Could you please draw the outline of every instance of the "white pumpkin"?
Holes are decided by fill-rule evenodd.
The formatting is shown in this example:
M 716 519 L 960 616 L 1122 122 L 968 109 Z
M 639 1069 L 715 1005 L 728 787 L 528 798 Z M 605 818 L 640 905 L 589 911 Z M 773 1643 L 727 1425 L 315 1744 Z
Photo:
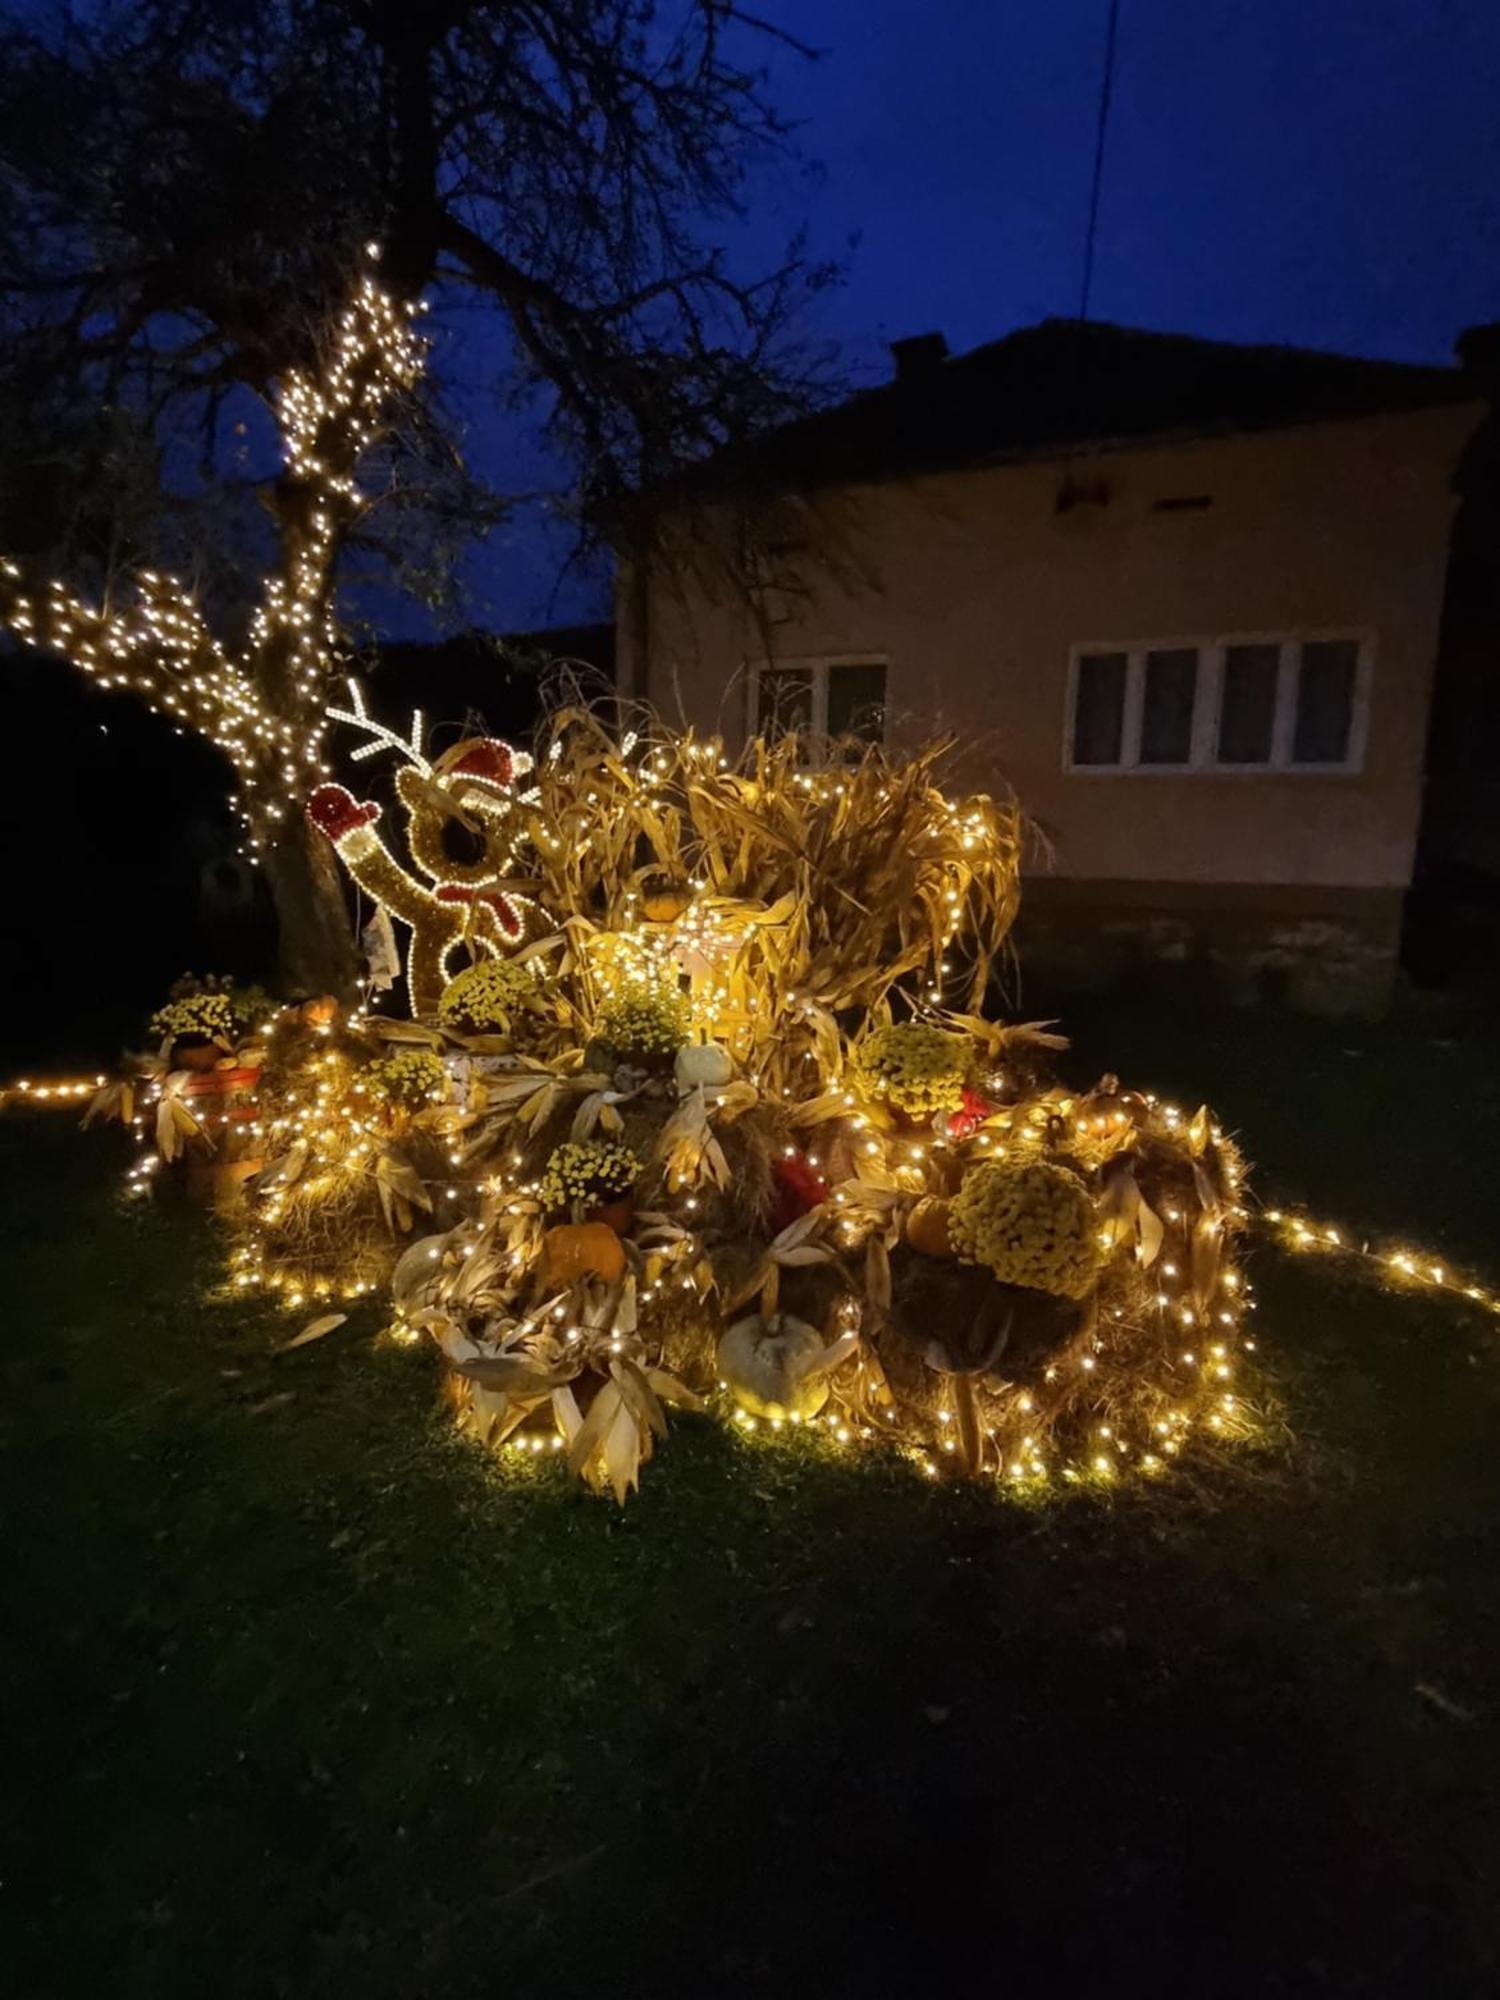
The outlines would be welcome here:
M 718 1373 L 742 1408 L 754 1416 L 809 1419 L 819 1413 L 829 1393 L 828 1373 L 855 1345 L 855 1336 L 844 1336 L 830 1348 L 815 1328 L 786 1314 L 775 1313 L 764 1319 L 756 1315 L 739 1321 L 723 1334 L 717 1350 Z
M 713 1042 L 686 1045 L 678 1050 L 675 1059 L 675 1076 L 679 1093 L 685 1095 L 700 1085 L 706 1088 L 717 1088 L 729 1083 L 733 1073 L 733 1060 L 728 1050 L 721 1045 Z

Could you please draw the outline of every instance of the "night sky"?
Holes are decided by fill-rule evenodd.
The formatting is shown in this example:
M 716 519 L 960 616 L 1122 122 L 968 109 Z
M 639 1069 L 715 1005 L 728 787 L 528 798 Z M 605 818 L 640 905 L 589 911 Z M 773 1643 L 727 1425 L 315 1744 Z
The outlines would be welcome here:
M 1500 10 L 1493 0 L 1122 0 L 1092 303 L 1093 315 L 1135 325 L 1427 361 L 1447 360 L 1461 326 L 1500 316 Z M 818 300 L 810 331 L 838 339 L 851 380 L 873 382 L 887 374 L 886 340 L 935 327 L 957 351 L 1049 314 L 1077 311 L 1108 0 L 768 0 L 758 10 L 828 53 L 816 64 L 773 54 L 773 91 L 821 174 L 780 166 L 761 173 L 741 246 L 749 265 L 765 265 L 804 220 L 813 254 L 848 258 L 848 282 Z M 604 611 L 608 592 L 575 578 L 556 591 L 556 551 L 526 515 L 469 563 L 476 612 L 502 628 Z M 518 426 L 462 392 L 475 458 L 511 481 L 551 487 L 559 479 Z M 471 319 L 449 372 L 488 367 L 484 322 Z

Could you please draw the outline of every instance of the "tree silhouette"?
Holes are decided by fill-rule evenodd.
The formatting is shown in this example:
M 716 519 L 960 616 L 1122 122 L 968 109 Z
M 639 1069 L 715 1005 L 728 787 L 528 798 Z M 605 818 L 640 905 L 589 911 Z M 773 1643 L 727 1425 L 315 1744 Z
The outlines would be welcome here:
M 201 735 L 222 752 L 233 770 L 233 799 L 250 857 L 266 874 L 280 925 L 280 979 L 287 992 L 351 991 L 358 967 L 338 870 L 327 842 L 310 830 L 300 806 L 323 773 L 324 709 L 340 651 L 334 601 L 336 557 L 367 503 L 357 479 L 361 458 L 388 426 L 395 406 L 421 375 L 425 350 L 413 324 L 422 307 L 394 300 L 367 272 L 325 336 L 316 368 L 290 373 L 273 389 L 284 463 L 270 500 L 279 549 L 242 638 L 232 643 L 214 634 L 193 592 L 172 575 L 145 569 L 92 605 L 58 581 L 34 579 L 20 560 L 0 561 L 0 621 L 30 646 L 61 655 L 106 688 L 129 689 L 158 712 Z
M 86 9 L 43 0 L 0 0 L 0 407 L 21 428 L 30 409 L 41 412 L 31 471 L 56 465 L 58 418 L 104 408 L 111 422 L 85 426 L 75 446 L 96 486 L 117 478 L 138 508 L 148 447 L 126 450 L 120 431 L 200 441 L 206 461 L 223 450 L 222 419 L 243 387 L 259 392 L 308 364 L 307 337 L 347 296 L 351 248 L 375 237 L 384 245 L 383 280 L 396 297 L 432 296 L 444 313 L 474 304 L 489 315 L 492 388 L 523 400 L 573 474 L 572 511 L 585 528 L 618 533 L 626 496 L 694 457 L 804 408 L 821 380 L 823 358 L 793 338 L 792 313 L 803 288 L 832 274 L 806 263 L 795 241 L 768 271 L 743 276 L 721 240 L 743 221 L 747 170 L 789 143 L 755 57 L 790 38 L 726 0 L 189 0 L 100 0 Z M 429 435 L 422 495 L 446 515 L 491 518 L 494 504 Z M 182 533 L 181 495 L 171 494 L 154 527 Z M 125 537 L 157 557 L 145 524 L 130 520 Z M 106 530 L 91 516 L 95 561 Z

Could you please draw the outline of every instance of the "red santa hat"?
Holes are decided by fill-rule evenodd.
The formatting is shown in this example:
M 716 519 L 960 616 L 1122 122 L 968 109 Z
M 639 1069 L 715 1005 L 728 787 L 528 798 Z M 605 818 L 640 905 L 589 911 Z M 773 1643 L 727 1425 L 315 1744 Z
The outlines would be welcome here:
M 434 773 L 441 779 L 459 779 L 482 790 L 497 793 L 508 792 L 515 780 L 532 767 L 532 760 L 526 753 L 517 751 L 500 738 L 470 738 L 459 743 L 441 757 L 434 766 Z

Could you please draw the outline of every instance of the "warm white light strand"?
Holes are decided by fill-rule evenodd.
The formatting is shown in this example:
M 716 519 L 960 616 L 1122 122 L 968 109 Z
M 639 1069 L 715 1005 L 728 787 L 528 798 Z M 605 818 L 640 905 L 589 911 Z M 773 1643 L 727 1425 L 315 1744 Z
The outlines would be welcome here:
M 412 325 L 422 306 L 400 304 L 365 274 L 338 323 L 331 351 L 318 373 L 293 372 L 282 384 L 275 400 L 287 470 L 305 498 L 301 517 L 287 520 L 284 567 L 267 577 L 243 647 L 231 655 L 209 631 L 191 591 L 179 579 L 153 571 L 140 572 L 127 605 L 90 606 L 56 582 L 29 587 L 18 563 L 0 560 L 0 623 L 37 650 L 58 652 L 106 689 L 134 691 L 156 712 L 201 734 L 229 759 L 237 786 L 232 801 L 245 826 L 251 858 L 257 859 L 318 777 L 325 774 L 323 697 L 340 648 L 332 601 L 332 569 L 340 538 L 363 504 L 355 475 L 360 454 L 376 434 L 393 394 L 413 386 L 424 366 L 424 344 Z

